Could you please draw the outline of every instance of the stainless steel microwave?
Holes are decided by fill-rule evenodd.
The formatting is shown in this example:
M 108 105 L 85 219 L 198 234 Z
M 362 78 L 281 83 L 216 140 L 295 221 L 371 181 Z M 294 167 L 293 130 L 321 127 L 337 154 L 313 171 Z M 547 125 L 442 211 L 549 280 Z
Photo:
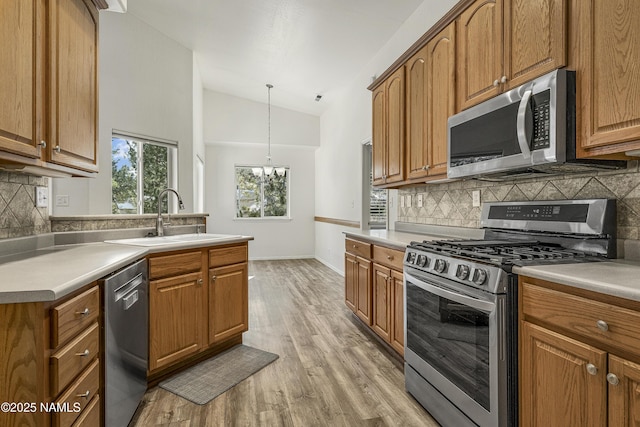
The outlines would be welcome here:
M 575 72 L 564 69 L 558 69 L 453 116 L 448 119 L 448 178 L 478 177 L 495 178 L 529 177 L 536 174 L 552 174 L 584 171 L 595 168 L 620 168 L 626 165 L 625 161 L 606 161 L 576 158 L 576 109 Z

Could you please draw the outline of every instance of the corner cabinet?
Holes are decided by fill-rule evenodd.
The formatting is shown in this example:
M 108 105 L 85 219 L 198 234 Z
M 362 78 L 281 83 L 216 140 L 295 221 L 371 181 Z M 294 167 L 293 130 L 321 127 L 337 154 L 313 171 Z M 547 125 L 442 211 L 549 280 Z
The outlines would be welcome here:
M 3 101 L 0 107 L 0 162 L 18 168 L 25 166 L 36 167 L 43 173 L 90 176 L 97 171 L 98 69 L 98 9 L 108 7 L 104 0 L 27 0 L 15 2 L 5 2 L 0 20 L 0 73 L 3 77 L 0 82 L 0 97 Z
M 244 242 L 233 244 L 154 254 L 149 257 L 149 275 L 150 279 L 149 306 L 150 320 L 149 343 L 149 382 L 153 383 L 167 374 L 198 360 L 242 342 L 242 333 L 248 330 L 248 244 Z
M 385 342 L 401 355 L 404 355 L 404 297 L 402 264 L 404 252 L 398 250 L 368 243 L 350 238 L 345 238 L 345 302 L 348 308 L 352 311 Z
M 405 144 L 405 87 L 404 68 L 400 68 L 373 92 L 372 102 L 373 116 L 373 149 L 372 153 L 373 169 L 373 185 L 389 187 L 404 180 Z
M 528 81 L 567 64 L 567 11 L 566 0 L 476 0 L 462 12 L 458 19 L 458 49 L 457 58 L 458 110 L 463 110 Z
M 619 427 L 640 424 L 638 405 L 640 401 L 640 333 L 637 326 L 640 322 L 640 303 L 520 276 L 519 280 L 521 316 L 520 333 L 520 426 L 602 426 Z
M 583 157 L 602 157 L 617 158 L 629 151 L 640 150 L 640 65 L 640 26 L 640 2 L 617 0 L 571 0 L 572 14 L 570 18 L 573 44 L 571 67 L 576 69 L 577 81 L 577 112 L 578 156 Z M 629 155 L 639 156 L 638 151 Z

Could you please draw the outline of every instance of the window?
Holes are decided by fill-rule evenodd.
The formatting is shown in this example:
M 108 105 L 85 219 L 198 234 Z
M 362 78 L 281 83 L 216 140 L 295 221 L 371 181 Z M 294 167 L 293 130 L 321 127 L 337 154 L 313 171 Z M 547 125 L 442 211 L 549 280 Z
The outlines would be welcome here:
M 112 214 L 133 214 L 154 213 L 158 211 L 157 196 L 162 189 L 176 186 L 176 167 L 177 147 L 176 143 L 169 143 L 125 135 L 116 134 L 112 135 Z M 162 200 L 162 212 L 169 212 L 170 197 Z
M 236 194 L 236 218 L 289 218 L 289 185 L 290 172 L 288 167 L 275 167 L 270 175 L 264 171 L 270 168 L 261 166 L 235 166 Z
M 388 190 L 375 188 L 373 186 L 372 153 L 372 145 L 370 143 L 363 145 L 363 222 L 368 225 L 369 229 L 385 229 L 387 226 L 387 206 Z

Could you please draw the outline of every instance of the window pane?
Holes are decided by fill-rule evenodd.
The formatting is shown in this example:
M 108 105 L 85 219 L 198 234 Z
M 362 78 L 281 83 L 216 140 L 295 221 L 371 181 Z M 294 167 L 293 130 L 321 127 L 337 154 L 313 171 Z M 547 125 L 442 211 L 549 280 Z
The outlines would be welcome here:
M 137 179 L 138 175 L 137 166 L 137 142 L 118 138 L 112 138 L 112 213 L 117 214 L 136 214 L 138 206 L 137 199 Z
M 287 199 L 288 191 L 288 170 L 284 168 L 278 168 L 271 176 L 265 179 L 264 184 L 264 217 L 278 217 L 289 216 L 287 211 L 288 205 Z
M 255 174 L 253 169 L 248 167 L 236 167 L 236 202 L 237 206 L 236 211 L 237 218 L 250 217 L 261 217 L 261 205 L 260 207 L 262 169 L 255 168 Z
M 144 205 L 143 213 L 157 213 L 158 209 L 157 195 L 163 190 L 168 187 L 168 148 L 166 147 L 147 143 L 143 143 L 143 183 Z M 168 197 L 174 197 L 170 195 L 163 197 L 162 204 L 162 212 L 168 212 Z

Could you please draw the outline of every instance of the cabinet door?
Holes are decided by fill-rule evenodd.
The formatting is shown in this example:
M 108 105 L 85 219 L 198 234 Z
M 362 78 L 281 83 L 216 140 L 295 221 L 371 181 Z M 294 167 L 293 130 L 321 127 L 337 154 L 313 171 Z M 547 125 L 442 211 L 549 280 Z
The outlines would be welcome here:
M 49 19 L 50 55 L 50 124 L 48 149 L 51 162 L 88 171 L 97 171 L 97 152 L 98 88 L 97 82 L 98 56 L 98 12 L 90 0 L 52 0 Z
M 399 182 L 404 180 L 404 168 L 405 156 L 404 151 L 405 141 L 404 137 L 405 129 L 405 124 L 404 120 L 405 114 L 405 101 L 404 67 L 401 67 L 389 77 L 386 84 L 387 116 L 387 133 L 386 156 L 387 160 L 386 165 L 386 172 L 385 183 L 392 183 Z
M 203 274 L 199 272 L 154 281 L 150 281 L 150 296 L 149 300 L 150 326 L 149 367 L 150 371 L 170 364 L 188 355 L 198 352 L 203 346 L 203 326 L 202 303 L 204 299 Z
M 372 94 L 372 108 L 373 112 L 372 123 L 372 161 L 373 185 L 382 185 L 385 181 L 384 179 L 386 172 L 386 106 L 385 85 L 381 84 Z
M 447 123 L 449 116 L 455 114 L 455 74 L 456 70 L 455 47 L 455 22 L 453 22 L 428 43 L 427 47 L 428 53 L 427 62 L 428 100 L 428 126 L 429 168 L 428 172 L 429 176 L 446 175 L 447 171 L 448 124 Z
M 403 275 L 401 271 L 391 270 L 391 283 L 392 289 L 391 294 L 393 299 L 391 303 L 392 307 L 391 324 L 391 346 L 402 355 L 404 355 L 404 292 Z
M 378 335 L 386 341 L 390 343 L 391 319 L 391 302 L 392 298 L 391 293 L 392 289 L 391 284 L 391 270 L 378 264 L 373 264 L 372 273 L 373 301 L 372 328 Z
M 221 341 L 248 330 L 248 263 L 242 263 L 209 270 L 209 345 Z
M 614 375 L 616 378 L 608 378 L 609 382 L 608 388 L 609 396 L 609 427 L 623 427 L 640 425 L 640 365 L 612 355 L 609 355 L 609 373 Z
M 43 40 L 45 4 L 44 0 L 3 1 L 0 17 L 0 150 L 34 158 L 40 157 L 40 149 L 37 145 L 43 137 L 43 79 L 44 51 Z
M 462 12 L 458 20 L 458 50 L 457 54 L 458 108 L 462 110 L 497 95 L 500 91 L 500 79 L 503 74 L 503 23 L 502 18 L 503 0 L 477 0 Z
M 348 308 L 354 312 L 356 312 L 356 299 L 357 295 L 356 292 L 358 276 L 358 268 L 356 258 L 355 256 L 347 253 L 345 253 L 345 303 Z
M 639 81 L 640 47 L 640 2 L 624 0 L 573 0 L 572 5 L 571 27 L 575 30 L 572 36 L 572 53 L 576 60 L 575 64 L 576 68 L 578 105 L 577 118 L 578 143 L 583 149 L 578 155 L 586 156 L 597 154 L 612 154 L 640 148 L 640 86 Z M 610 144 L 621 143 L 615 146 Z
M 357 271 L 358 281 L 357 279 L 356 315 L 368 325 L 372 325 L 372 318 L 371 314 L 372 308 L 371 261 L 358 257 L 356 258 L 357 264 Z
M 528 322 L 522 322 L 520 381 L 520 417 L 521 426 L 577 426 L 606 426 L 607 391 L 606 387 L 607 357 L 605 352 Z
M 566 46 L 567 36 L 566 17 L 567 9 L 566 4 L 567 0 L 511 0 L 505 2 L 504 32 L 505 52 L 505 74 L 507 78 L 506 89 L 519 86 L 534 78 L 566 65 L 567 61 Z
M 427 177 L 429 164 L 429 155 L 427 131 L 428 118 L 427 71 L 427 57 L 428 47 L 424 47 L 410 59 L 405 66 L 406 70 L 406 123 L 407 133 L 406 137 L 408 178 L 413 179 Z

